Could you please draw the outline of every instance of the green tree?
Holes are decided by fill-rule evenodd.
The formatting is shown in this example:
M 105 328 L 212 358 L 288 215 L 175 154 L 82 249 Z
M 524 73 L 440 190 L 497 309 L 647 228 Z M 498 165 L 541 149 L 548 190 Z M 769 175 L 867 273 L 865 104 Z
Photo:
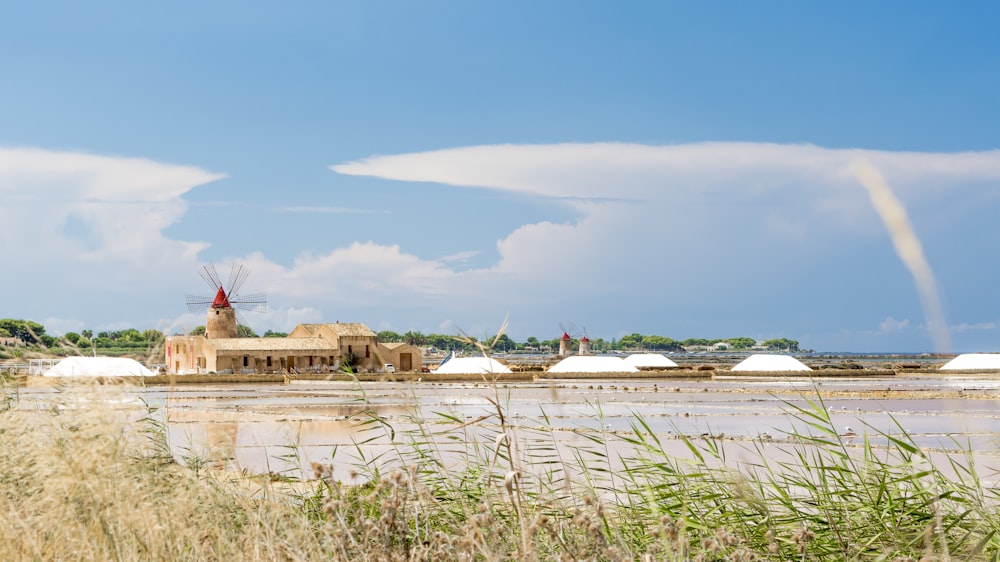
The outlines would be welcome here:
M 532 336 L 527 338 L 526 342 L 526 346 L 528 346 L 533 347 L 537 349 L 539 347 L 540 343 L 537 337 Z
M 73 345 L 78 345 L 81 340 L 81 335 L 75 332 L 67 332 L 63 337 Z
M 539 342 L 541 348 L 547 348 L 550 350 L 558 351 L 560 344 L 561 339 L 557 338 L 547 340 L 543 340 Z
M 410 345 L 416 346 L 420 346 L 427 345 L 428 341 L 428 337 L 418 331 L 407 331 L 402 337 L 404 342 Z
M 242 324 L 237 324 L 237 337 L 244 338 L 254 338 L 258 337 L 255 331 L 250 327 Z
M 730 344 L 731 347 L 736 350 L 742 350 L 749 349 L 756 344 L 756 340 L 752 338 L 746 337 L 739 337 L 735 338 L 730 338 L 724 341 Z
M 642 342 L 644 348 L 652 350 L 665 351 L 682 351 L 683 347 L 681 343 L 667 337 L 655 335 L 644 336 Z
M 799 351 L 799 343 L 798 341 L 785 338 L 778 338 L 764 341 L 763 344 L 769 348 L 774 349 L 792 351 Z
M 643 336 L 637 332 L 629 335 L 623 336 L 619 339 L 619 344 L 622 349 L 639 349 L 643 343 Z
M 118 333 L 119 335 L 117 339 L 124 343 L 133 343 L 146 341 L 142 334 L 136 329 L 130 328 L 121 331 Z
M 505 352 L 517 349 L 517 343 L 512 340 L 507 334 L 501 334 L 496 340 L 493 346 L 493 351 L 501 351 Z M 490 338 L 490 342 L 493 342 L 494 338 Z
M 165 339 L 163 332 L 158 330 L 153 329 L 149 329 L 142 332 L 142 340 L 152 343 L 158 343 Z
M 189 335 L 194 336 L 205 335 L 206 331 L 206 327 L 203 325 L 201 325 L 196 327 L 190 331 Z
M 6 329 L 10 336 L 6 337 L 15 337 L 27 344 L 35 344 L 40 342 L 41 336 L 45 335 L 45 328 L 40 324 L 31 321 L 16 319 L 0 319 L 0 328 Z
M 267 338 L 274 337 L 287 337 L 289 333 L 285 332 L 281 332 L 268 330 L 264 333 L 263 337 Z
M 93 331 L 88 329 L 86 329 L 81 331 L 81 335 L 85 338 L 89 340 L 93 337 Z
M 403 336 L 393 331 L 387 330 L 379 331 L 377 335 L 379 341 L 388 343 L 399 342 L 403 342 L 404 340 Z

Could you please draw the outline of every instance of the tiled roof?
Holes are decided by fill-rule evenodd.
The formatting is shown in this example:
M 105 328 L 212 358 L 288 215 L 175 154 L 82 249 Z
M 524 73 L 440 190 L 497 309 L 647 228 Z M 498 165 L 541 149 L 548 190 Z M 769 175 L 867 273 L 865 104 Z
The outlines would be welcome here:
M 377 334 L 365 325 L 360 323 L 329 323 L 324 325 L 327 327 L 337 335 L 343 337 L 377 337 Z
M 215 348 L 217 352 L 225 351 L 331 351 L 335 349 L 325 339 L 316 337 L 270 337 L 268 338 L 225 338 L 209 339 L 207 344 Z
M 377 334 L 363 324 L 359 323 L 341 323 L 310 324 L 301 324 L 296 328 L 301 328 L 309 334 L 314 336 L 320 331 L 323 326 L 328 327 L 336 336 L 359 337 L 377 337 Z

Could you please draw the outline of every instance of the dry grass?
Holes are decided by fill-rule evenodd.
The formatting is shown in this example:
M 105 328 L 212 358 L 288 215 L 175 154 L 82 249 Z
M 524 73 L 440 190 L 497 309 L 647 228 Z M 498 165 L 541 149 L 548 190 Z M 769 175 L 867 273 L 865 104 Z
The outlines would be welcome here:
M 640 416 L 625 437 L 590 432 L 566 459 L 552 430 L 526 430 L 508 422 L 503 392 L 494 384 L 488 394 L 495 413 L 472 421 L 446 418 L 398 432 L 371 407 L 366 424 L 373 440 L 390 435 L 394 448 L 381 457 L 366 456 L 365 442 L 359 442 L 353 467 L 366 485 L 345 485 L 334 479 L 332 465 L 314 464 L 314 480 L 293 483 L 210 470 L 202 463 L 178 464 L 170 452 L 158 413 L 142 407 L 118 408 L 104 386 L 100 400 L 81 402 L 87 393 L 65 392 L 66 404 L 43 411 L 0 411 L 0 560 L 39 560 L 477 560 L 994 560 L 1000 556 L 995 490 L 984 488 L 970 459 L 950 467 L 959 477 L 950 479 L 928 463 L 904 432 L 876 436 L 890 446 L 875 448 L 866 439 L 860 450 L 844 447 L 821 401 L 802 408 L 789 405 L 789 414 L 810 427 L 787 447 L 791 460 L 778 467 L 762 453 L 757 471 L 742 473 L 726 468 L 724 444 L 711 440 L 685 441 L 691 456 L 681 460 L 669 454 Z M 616 449 L 625 455 L 611 454 L 610 439 L 621 439 Z M 367 403 L 359 384 L 359 404 Z
M 313 559 L 323 552 L 301 509 L 292 503 L 271 500 L 263 487 L 256 491 L 180 467 L 162 448 L 162 437 L 153 419 L 127 421 L 122 411 L 95 406 L 39 411 L 11 411 L 0 415 L 0 560 L 256 560 Z

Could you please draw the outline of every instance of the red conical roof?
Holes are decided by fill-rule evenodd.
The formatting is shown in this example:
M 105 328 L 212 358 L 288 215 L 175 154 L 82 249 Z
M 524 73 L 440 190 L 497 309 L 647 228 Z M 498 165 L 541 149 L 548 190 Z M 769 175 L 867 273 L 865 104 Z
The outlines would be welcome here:
M 223 287 L 219 287 L 218 291 L 212 304 L 212 308 L 232 308 Z
M 564 340 L 569 340 L 571 339 L 568 333 L 564 332 L 561 339 Z

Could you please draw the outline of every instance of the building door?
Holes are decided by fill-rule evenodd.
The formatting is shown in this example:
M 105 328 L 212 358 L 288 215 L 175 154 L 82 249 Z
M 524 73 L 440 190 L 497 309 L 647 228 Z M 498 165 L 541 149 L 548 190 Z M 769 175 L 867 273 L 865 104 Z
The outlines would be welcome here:
M 291 370 L 295 369 L 295 357 L 290 355 L 287 359 L 287 361 L 288 369 Z
M 412 353 L 400 353 L 400 363 L 399 367 L 401 371 L 409 371 L 413 370 L 412 365 Z

